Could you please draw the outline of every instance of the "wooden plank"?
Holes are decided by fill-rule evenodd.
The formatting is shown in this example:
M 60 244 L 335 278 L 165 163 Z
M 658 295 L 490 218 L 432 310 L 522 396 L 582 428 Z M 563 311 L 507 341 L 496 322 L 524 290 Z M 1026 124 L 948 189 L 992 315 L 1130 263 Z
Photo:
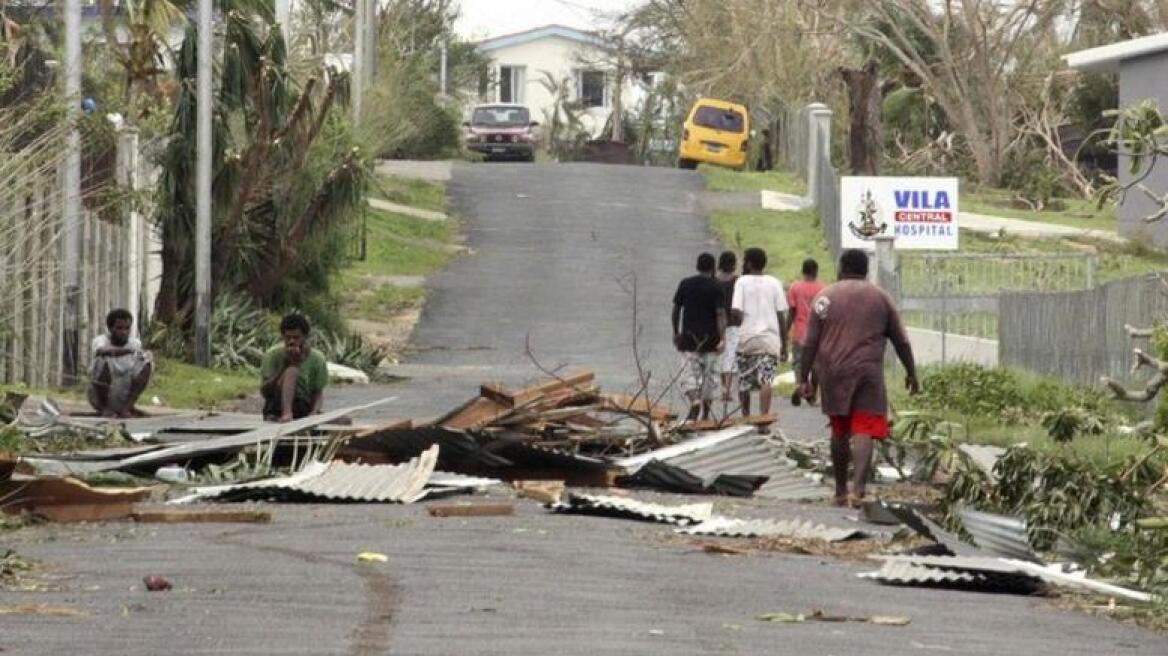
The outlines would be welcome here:
M 514 394 L 514 405 L 518 406 L 543 396 L 548 396 L 558 392 L 568 391 L 585 387 L 591 385 L 595 379 L 595 374 L 590 371 L 585 371 L 518 390 Z
M 514 504 L 476 504 L 472 505 L 454 504 L 430 504 L 426 506 L 429 514 L 434 517 L 469 517 L 492 516 L 505 516 L 514 514 Z
M 269 523 L 272 518 L 272 512 L 264 510 L 200 510 L 136 510 L 131 514 L 131 518 L 138 522 L 147 523 Z
M 544 503 L 551 504 L 558 503 L 565 489 L 565 481 L 533 480 L 516 480 L 511 483 L 521 497 L 528 498 Z
M 480 387 L 480 396 L 486 398 L 490 399 L 500 404 L 513 408 L 515 405 L 515 398 L 513 394 L 507 390 L 501 385 L 496 383 L 483 383 Z
M 772 412 L 767 414 L 751 415 L 740 418 L 738 423 L 752 425 L 769 425 L 775 422 L 776 418 Z
M 512 408 L 487 398 L 480 397 L 453 417 L 443 421 L 440 425 L 447 428 L 462 430 L 471 430 L 481 428 L 503 417 L 512 412 Z
M 40 506 L 32 509 L 32 513 L 55 522 L 66 523 L 105 521 L 123 519 L 130 517 L 132 513 L 132 504 L 124 501 L 116 501 L 109 503 L 70 504 Z

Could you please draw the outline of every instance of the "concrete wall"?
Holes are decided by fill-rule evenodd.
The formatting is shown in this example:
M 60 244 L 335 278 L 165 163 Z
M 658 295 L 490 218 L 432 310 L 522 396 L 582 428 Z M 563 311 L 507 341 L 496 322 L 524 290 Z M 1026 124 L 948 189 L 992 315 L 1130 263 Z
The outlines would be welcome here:
M 994 340 L 951 334 L 944 334 L 938 331 L 908 327 L 907 331 L 917 365 L 948 363 L 963 361 L 975 363 L 988 367 L 995 367 L 999 365 L 998 350 L 998 342 Z
M 1162 111 L 1168 111 L 1168 51 L 1123 61 L 1120 70 L 1120 107 L 1126 107 L 1150 99 L 1155 100 Z M 1168 220 L 1148 225 L 1142 219 L 1155 211 L 1156 206 L 1143 192 L 1132 190 L 1118 209 L 1119 233 L 1131 239 L 1151 239 L 1158 247 L 1168 247 Z M 1168 193 L 1168 161 L 1160 161 L 1150 175 L 1144 182 L 1154 193 Z M 1121 182 L 1128 182 L 1135 178 L 1130 171 L 1130 163 L 1122 155 L 1119 160 L 1119 177 Z
M 558 36 L 550 36 L 528 42 L 487 51 L 494 68 L 495 80 L 499 78 L 499 68 L 503 66 L 525 66 L 525 82 L 523 86 L 523 104 L 527 106 L 534 120 L 544 123 L 554 104 L 554 97 L 541 82 L 545 77 L 544 72 L 550 72 L 557 84 L 566 77 L 571 76 L 575 85 L 575 71 L 583 68 L 596 69 L 601 67 L 590 64 L 586 65 L 581 61 L 600 61 L 600 56 L 589 52 L 591 47 L 576 41 Z M 610 87 L 606 96 L 606 107 L 588 108 L 583 119 L 586 126 L 595 137 L 602 129 L 611 111 L 612 91 Z M 643 99 L 645 95 L 640 85 L 628 81 L 624 86 L 622 101 L 626 111 L 637 106 Z M 493 88 L 483 100 L 487 102 L 498 102 L 498 88 Z

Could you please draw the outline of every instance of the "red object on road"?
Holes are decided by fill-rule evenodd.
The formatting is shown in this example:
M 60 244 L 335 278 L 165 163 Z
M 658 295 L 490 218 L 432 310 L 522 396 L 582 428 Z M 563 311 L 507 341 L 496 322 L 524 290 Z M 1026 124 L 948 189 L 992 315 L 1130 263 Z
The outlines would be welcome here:
M 143 581 L 148 591 L 165 591 L 173 589 L 171 583 L 163 577 L 155 575 L 148 575 L 143 578 Z

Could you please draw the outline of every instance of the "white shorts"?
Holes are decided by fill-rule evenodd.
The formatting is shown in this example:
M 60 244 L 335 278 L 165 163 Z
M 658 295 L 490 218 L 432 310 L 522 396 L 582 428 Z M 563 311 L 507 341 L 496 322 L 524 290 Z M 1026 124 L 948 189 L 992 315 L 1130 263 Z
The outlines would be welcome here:
M 736 357 L 739 340 L 739 326 L 729 326 L 725 329 L 724 338 L 724 348 L 719 361 L 720 373 L 736 373 Z

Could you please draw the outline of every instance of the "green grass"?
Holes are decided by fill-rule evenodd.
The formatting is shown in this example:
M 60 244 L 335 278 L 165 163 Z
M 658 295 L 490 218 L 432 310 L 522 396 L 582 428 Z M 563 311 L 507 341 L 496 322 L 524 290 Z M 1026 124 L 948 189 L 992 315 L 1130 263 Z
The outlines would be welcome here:
M 425 299 L 425 289 L 421 287 L 398 286 L 380 278 L 390 276 L 425 276 L 441 268 L 452 257 L 448 246 L 457 234 L 457 224 L 452 220 L 437 222 L 370 208 L 367 215 L 366 259 L 353 262 L 337 274 L 333 284 L 342 296 L 344 316 L 351 318 L 372 321 L 387 321 L 399 312 L 421 306 Z M 390 201 L 419 208 L 442 211 L 446 209 L 445 186 L 435 183 L 380 175 L 374 183 L 373 194 Z
M 206 369 L 156 355 L 152 380 L 139 401 L 139 408 L 150 411 L 152 397 L 157 396 L 164 405 L 174 408 L 202 408 L 216 406 L 225 401 L 243 398 L 258 391 L 258 378 L 251 373 L 238 371 Z M 64 389 L 38 389 L 17 385 L 0 385 L 0 393 L 11 391 L 36 396 L 43 396 L 84 402 L 87 390 L 83 387 Z
M 239 399 L 258 392 L 259 381 L 257 376 L 247 372 L 211 370 L 165 358 L 156 358 L 155 372 L 150 385 L 144 393 L 139 406 L 148 410 L 150 398 L 156 395 L 167 406 L 185 408 L 203 408 L 216 406 L 225 401 Z
M 800 277 L 802 261 L 810 256 L 820 263 L 822 279 L 834 279 L 832 261 L 828 254 L 822 231 L 814 209 L 794 211 L 761 210 L 733 210 L 715 211 L 711 218 L 712 225 L 725 247 L 739 252 L 748 247 L 759 247 L 765 250 L 768 256 L 768 271 L 787 283 Z
M 390 202 L 417 208 L 438 211 L 446 211 L 446 201 L 445 186 L 441 183 L 422 180 L 382 175 L 377 175 L 372 179 L 370 187 L 370 195 Z
M 1095 201 L 1088 199 L 1057 199 L 1066 207 L 1057 211 L 1046 210 L 1041 212 L 1015 207 L 1013 200 L 1013 192 L 1005 189 L 986 188 L 962 189 L 960 196 L 960 210 L 981 214 L 1075 227 L 1084 229 L 1115 232 L 1117 228 L 1114 205 L 1105 204 L 1103 208 L 1098 208 Z
M 416 240 L 428 240 L 441 243 L 448 243 L 455 232 L 451 222 L 435 222 L 377 210 L 371 208 L 367 216 L 367 255 L 364 261 L 355 262 L 343 271 L 343 275 L 425 275 L 441 267 L 449 258 L 448 251 L 437 244 L 418 244 Z
M 793 173 L 782 170 L 741 172 L 726 168 L 702 164 L 698 170 L 704 175 L 708 189 L 712 191 L 753 191 L 768 190 L 798 195 L 804 192 L 805 184 Z

